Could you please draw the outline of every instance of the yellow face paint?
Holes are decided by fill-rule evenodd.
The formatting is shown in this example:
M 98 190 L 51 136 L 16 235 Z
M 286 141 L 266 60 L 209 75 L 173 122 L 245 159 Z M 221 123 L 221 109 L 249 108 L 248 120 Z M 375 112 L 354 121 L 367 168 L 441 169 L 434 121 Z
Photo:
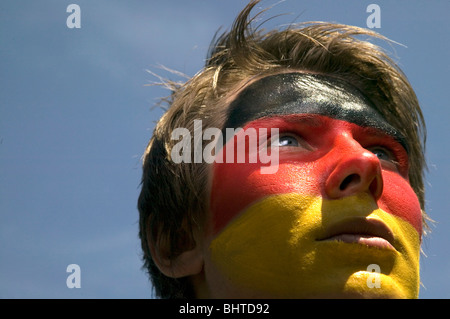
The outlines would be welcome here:
M 403 219 L 379 209 L 369 195 L 362 194 L 337 200 L 325 200 L 319 197 L 296 194 L 284 194 L 270 196 L 252 205 L 230 223 L 215 237 L 210 246 L 211 259 L 218 271 L 242 291 L 253 292 L 255 297 L 282 298 L 343 298 L 348 297 L 417 298 L 419 289 L 419 271 L 420 237 L 414 227 Z M 325 230 L 335 224 L 351 218 L 378 219 L 385 223 L 391 230 L 395 237 L 393 244 L 396 250 L 383 249 L 356 243 L 347 243 L 336 241 L 317 241 Z M 371 264 L 378 266 L 380 273 L 372 272 Z

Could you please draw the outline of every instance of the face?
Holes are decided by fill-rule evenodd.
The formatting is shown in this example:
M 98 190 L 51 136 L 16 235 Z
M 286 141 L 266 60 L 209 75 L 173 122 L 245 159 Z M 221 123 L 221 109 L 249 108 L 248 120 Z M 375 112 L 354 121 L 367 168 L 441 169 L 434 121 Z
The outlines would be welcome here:
M 211 297 L 266 298 L 379 297 L 412 298 L 418 297 L 419 275 L 419 257 L 422 228 L 420 204 L 408 181 L 408 153 L 402 136 L 380 116 L 361 94 L 345 83 L 322 76 L 297 73 L 270 75 L 246 86 L 230 105 L 230 115 L 225 127 L 242 127 L 244 131 L 277 128 L 280 135 L 257 140 L 258 149 L 264 145 L 278 155 L 277 168 L 272 174 L 261 174 L 261 161 L 240 163 L 232 162 L 214 163 L 212 170 L 210 213 L 206 232 L 204 270 Z M 224 142 L 222 153 L 231 147 L 237 149 L 239 141 L 238 134 Z M 250 147 L 245 147 L 247 153 L 253 152 Z

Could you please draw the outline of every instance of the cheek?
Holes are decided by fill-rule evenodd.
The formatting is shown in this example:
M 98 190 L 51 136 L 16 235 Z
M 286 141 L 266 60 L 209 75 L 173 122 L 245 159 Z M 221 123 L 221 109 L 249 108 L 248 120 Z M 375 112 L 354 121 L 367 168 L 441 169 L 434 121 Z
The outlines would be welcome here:
M 271 174 L 260 174 L 260 168 L 261 166 L 257 164 L 217 163 L 214 166 L 213 180 L 211 194 L 211 211 L 213 215 L 214 225 L 214 233 L 218 232 L 226 226 L 231 220 L 252 203 L 262 199 L 270 195 L 279 194 L 295 193 L 309 195 L 320 195 L 320 184 L 321 175 L 318 171 L 317 166 L 314 162 L 300 163 L 284 163 L 280 162 L 277 173 Z
M 417 196 L 407 181 L 399 175 L 390 171 L 383 171 L 383 180 L 384 186 L 382 195 L 378 202 L 380 208 L 391 214 L 399 217 L 407 221 L 415 228 L 419 235 L 422 233 L 422 213 Z

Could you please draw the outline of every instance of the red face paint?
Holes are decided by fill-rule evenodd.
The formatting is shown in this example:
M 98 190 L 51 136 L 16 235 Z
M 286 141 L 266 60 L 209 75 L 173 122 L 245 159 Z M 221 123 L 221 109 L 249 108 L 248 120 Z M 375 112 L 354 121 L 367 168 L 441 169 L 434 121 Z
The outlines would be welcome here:
M 327 199 L 338 199 L 345 196 L 355 195 L 355 192 L 369 192 L 380 208 L 407 221 L 421 234 L 422 230 L 422 220 L 419 202 L 408 181 L 408 158 L 406 152 L 397 140 L 383 131 L 373 127 L 363 127 L 353 123 L 316 114 L 295 114 L 276 116 L 258 119 L 250 122 L 244 126 L 244 131 L 248 128 L 279 128 L 280 141 L 295 141 L 292 146 L 279 146 L 279 170 L 273 174 L 260 174 L 261 163 L 215 163 L 213 169 L 213 177 L 211 193 L 211 209 L 213 221 L 213 230 L 216 235 L 234 218 L 251 204 L 269 195 L 293 193 L 320 196 Z M 220 152 L 225 152 L 230 143 L 235 143 L 235 139 L 230 139 Z

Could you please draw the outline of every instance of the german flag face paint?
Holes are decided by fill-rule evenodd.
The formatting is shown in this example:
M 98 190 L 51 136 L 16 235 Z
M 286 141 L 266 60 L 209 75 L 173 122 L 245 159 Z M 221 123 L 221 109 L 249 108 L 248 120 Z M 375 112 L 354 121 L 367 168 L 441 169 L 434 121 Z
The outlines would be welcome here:
M 231 105 L 229 119 L 225 127 L 262 128 L 278 128 L 279 134 L 275 144 L 267 141 L 258 141 L 258 146 L 266 142 L 278 151 L 278 168 L 275 174 L 260 174 L 261 163 L 215 163 L 212 169 L 212 177 L 208 236 L 209 240 L 208 256 L 205 260 L 205 271 L 211 286 L 221 286 L 215 297 L 299 298 L 342 297 L 372 297 L 417 298 L 419 288 L 419 259 L 422 225 L 420 204 L 408 181 L 408 156 L 403 137 L 377 113 L 362 95 L 344 83 L 321 76 L 296 73 L 269 76 L 252 83 L 241 92 Z M 221 152 L 236 143 L 236 137 L 225 142 Z

